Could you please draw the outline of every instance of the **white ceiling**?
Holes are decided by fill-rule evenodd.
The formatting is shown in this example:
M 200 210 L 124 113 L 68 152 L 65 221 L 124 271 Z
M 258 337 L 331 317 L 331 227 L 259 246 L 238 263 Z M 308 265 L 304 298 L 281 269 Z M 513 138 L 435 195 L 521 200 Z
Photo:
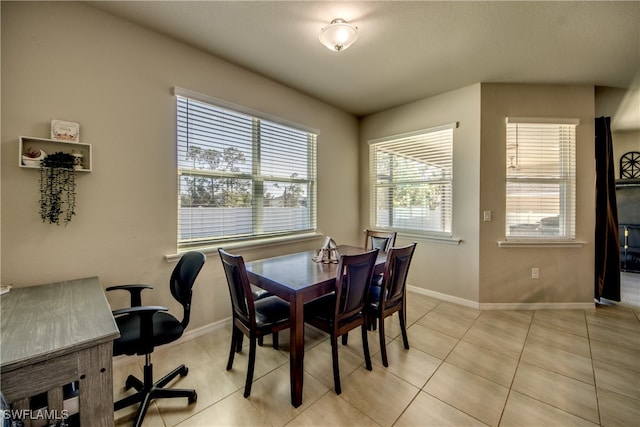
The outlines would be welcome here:
M 582 84 L 626 88 L 631 87 L 640 69 L 640 2 L 527 2 L 484 2 L 379 1 L 367 2 L 281 1 L 91 1 L 86 4 L 169 36 L 359 116 L 365 115 L 479 82 Z M 319 30 L 335 18 L 342 18 L 359 27 L 359 39 L 352 47 L 340 53 L 330 51 L 318 42 Z

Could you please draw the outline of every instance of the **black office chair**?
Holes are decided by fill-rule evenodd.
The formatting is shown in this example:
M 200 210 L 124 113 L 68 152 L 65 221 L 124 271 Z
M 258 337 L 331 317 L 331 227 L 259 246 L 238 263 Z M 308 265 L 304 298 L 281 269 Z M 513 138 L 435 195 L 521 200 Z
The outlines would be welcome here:
M 331 343 L 335 392 L 341 395 L 341 387 L 339 371 L 337 337 L 345 335 L 351 330 L 361 326 L 363 348 L 366 370 L 372 370 L 371 360 L 369 351 L 365 318 L 365 304 L 377 256 L 378 249 L 366 253 L 355 255 L 342 255 L 337 268 L 336 285 L 335 292 L 307 303 L 304 308 L 304 321 L 329 334 Z
M 256 351 L 256 342 L 266 335 L 273 334 L 273 348 L 278 349 L 278 331 L 290 328 L 289 313 L 290 308 L 287 302 L 276 296 L 265 297 L 255 300 L 242 256 L 231 254 L 219 248 L 219 252 L 226 277 L 232 305 L 232 338 L 226 370 L 232 369 L 235 353 L 241 351 L 243 335 L 249 336 L 250 346 L 244 396 L 249 397 L 252 385 Z
M 185 377 L 189 371 L 185 365 L 181 365 L 154 383 L 152 365 L 150 356 L 156 346 L 172 342 L 181 337 L 190 320 L 192 293 L 192 287 L 206 259 L 205 254 L 193 251 L 185 253 L 178 262 L 172 273 L 170 281 L 170 290 L 172 295 L 183 307 L 183 317 L 180 321 L 167 312 L 169 308 L 160 306 L 141 306 L 141 294 L 144 289 L 152 289 L 152 286 L 135 284 L 109 287 L 106 291 L 117 290 L 127 290 L 130 294 L 132 307 L 113 311 L 121 336 L 113 342 L 113 355 L 145 355 L 144 377 L 143 381 L 130 374 L 125 383 L 126 390 L 132 387 L 138 391 L 114 403 L 115 411 L 140 402 L 134 426 L 139 427 L 152 400 L 159 398 L 168 398 L 187 397 L 190 404 L 197 400 L 196 390 L 163 388 L 178 375 Z

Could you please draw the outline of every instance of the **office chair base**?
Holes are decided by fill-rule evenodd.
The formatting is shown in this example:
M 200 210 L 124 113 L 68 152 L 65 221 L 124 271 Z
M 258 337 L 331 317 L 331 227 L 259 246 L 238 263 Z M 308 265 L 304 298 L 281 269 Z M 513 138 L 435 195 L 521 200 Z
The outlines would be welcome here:
M 162 388 L 177 376 L 183 377 L 188 374 L 188 369 L 185 365 L 181 365 L 153 384 L 152 364 L 146 364 L 144 367 L 144 382 L 132 375 L 128 376 L 125 383 L 125 389 L 135 388 L 137 392 L 122 399 L 114 403 L 114 409 L 115 411 L 141 402 L 134 425 L 136 427 L 141 426 L 145 415 L 152 400 L 162 398 L 177 398 L 184 397 L 188 398 L 188 403 L 191 404 L 197 401 L 197 394 L 195 390 L 191 389 L 180 389 Z

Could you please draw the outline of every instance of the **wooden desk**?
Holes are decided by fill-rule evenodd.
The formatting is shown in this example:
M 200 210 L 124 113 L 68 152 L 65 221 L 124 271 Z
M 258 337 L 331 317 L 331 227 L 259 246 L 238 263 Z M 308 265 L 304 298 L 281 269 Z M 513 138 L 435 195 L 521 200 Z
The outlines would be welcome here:
M 93 277 L 32 287 L 15 288 L 0 298 L 1 321 L 0 328 L 0 369 L 2 393 L 15 410 L 28 410 L 30 397 L 47 392 L 48 411 L 57 415 L 64 414 L 62 386 L 79 380 L 80 425 L 90 427 L 97 426 L 112 427 L 114 423 L 113 410 L 112 343 L 119 333 L 98 277 Z M 32 425 L 28 416 L 23 420 L 26 426 Z
M 246 267 L 249 278 L 252 283 L 284 299 L 289 302 L 291 323 L 290 334 L 290 366 L 291 400 L 293 406 L 298 407 L 302 402 L 304 345 L 304 303 L 331 292 L 335 289 L 335 281 L 337 273 L 337 264 L 325 264 L 312 261 L 314 251 L 305 251 L 246 263 Z M 361 248 L 346 246 L 338 246 L 339 254 L 359 254 L 366 251 Z M 382 273 L 386 259 L 386 252 L 380 252 L 376 264 L 376 273 Z

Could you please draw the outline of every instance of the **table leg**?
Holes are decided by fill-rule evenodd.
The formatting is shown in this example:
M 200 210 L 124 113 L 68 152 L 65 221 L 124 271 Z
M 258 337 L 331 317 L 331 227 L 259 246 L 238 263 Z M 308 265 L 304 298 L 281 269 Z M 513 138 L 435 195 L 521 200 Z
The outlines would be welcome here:
M 295 296 L 290 302 L 290 317 L 291 321 L 290 332 L 290 371 L 291 393 L 291 402 L 294 407 L 299 407 L 302 403 L 303 381 L 304 337 L 304 305 L 301 297 Z

